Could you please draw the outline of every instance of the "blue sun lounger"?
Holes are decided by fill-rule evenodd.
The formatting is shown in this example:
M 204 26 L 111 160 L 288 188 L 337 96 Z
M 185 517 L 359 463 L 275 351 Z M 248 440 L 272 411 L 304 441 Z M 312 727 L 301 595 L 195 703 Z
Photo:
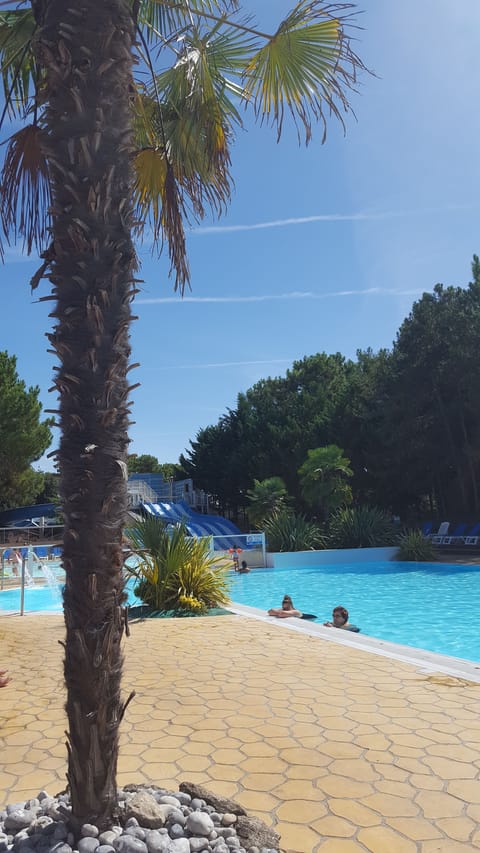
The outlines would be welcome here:
M 438 545 L 443 544 L 443 540 L 448 534 L 449 522 L 442 522 L 439 527 L 437 533 L 431 534 L 426 538 L 429 538 L 432 544 Z
M 34 552 L 37 558 L 42 559 L 46 559 L 48 555 L 47 547 L 45 546 L 35 546 L 34 548 Z
M 465 544 L 466 533 L 468 526 L 466 523 L 461 523 L 456 526 L 451 535 L 445 536 L 442 540 L 440 544 L 444 545 Z
M 480 538 L 480 522 L 474 525 L 467 536 L 465 537 L 464 542 L 465 545 L 471 545 L 476 546 Z

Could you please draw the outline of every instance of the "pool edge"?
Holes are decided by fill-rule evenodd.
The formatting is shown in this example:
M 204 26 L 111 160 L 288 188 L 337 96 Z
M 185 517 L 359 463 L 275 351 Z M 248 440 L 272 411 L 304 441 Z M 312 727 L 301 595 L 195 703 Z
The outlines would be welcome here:
M 228 610 L 236 615 L 253 618 L 274 625 L 280 629 L 285 628 L 306 635 L 315 636 L 323 640 L 400 661 L 416 667 L 420 672 L 430 674 L 438 672 L 480 684 L 480 663 L 440 654 L 414 647 L 410 647 L 362 634 L 352 634 L 329 628 L 317 623 L 306 623 L 294 617 L 280 620 L 269 616 L 263 611 L 252 607 L 231 602 L 228 606 Z

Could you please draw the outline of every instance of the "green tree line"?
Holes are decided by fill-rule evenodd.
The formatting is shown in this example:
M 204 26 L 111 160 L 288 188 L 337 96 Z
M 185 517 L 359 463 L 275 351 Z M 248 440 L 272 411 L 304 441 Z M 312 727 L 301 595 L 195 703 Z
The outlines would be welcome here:
M 351 462 L 353 476 L 349 482 L 355 502 L 376 505 L 407 518 L 438 515 L 474 520 L 479 513 L 480 433 L 480 377 L 477 365 L 480 348 L 480 261 L 475 255 L 472 264 L 473 279 L 465 288 L 437 284 L 431 293 L 424 293 L 400 327 L 391 349 L 358 351 L 354 360 L 335 354 L 320 353 L 295 361 L 284 377 L 262 379 L 244 393 L 238 394 L 237 407 L 226 412 L 217 423 L 199 431 L 188 452 L 180 457 L 180 464 L 197 486 L 209 491 L 217 500 L 220 509 L 235 514 L 249 503 L 247 493 L 257 481 L 280 476 L 299 509 L 309 511 L 299 472 L 314 449 L 337 444 Z
M 40 391 L 38 386 L 28 388 L 18 375 L 15 357 L 3 350 L 0 354 L 0 511 L 11 507 L 50 500 L 53 475 L 47 476 L 32 468 L 31 463 L 39 459 L 51 443 L 51 419 L 40 420 L 42 407 L 38 399 Z

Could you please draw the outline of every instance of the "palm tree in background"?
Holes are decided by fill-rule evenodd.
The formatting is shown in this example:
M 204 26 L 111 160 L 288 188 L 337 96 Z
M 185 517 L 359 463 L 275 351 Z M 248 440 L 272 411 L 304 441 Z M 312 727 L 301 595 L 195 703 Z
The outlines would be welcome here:
M 0 58 L 6 104 L 1 123 L 10 118 L 15 129 L 8 142 L 1 179 L 0 216 L 6 240 L 22 239 L 26 253 L 37 250 L 43 261 L 31 284 L 35 288 L 43 276 L 51 282 L 53 329 L 47 336 L 58 361 L 53 387 L 58 394 L 60 493 L 65 524 L 63 557 L 66 574 L 64 605 L 66 632 L 64 673 L 67 688 L 68 740 L 68 780 L 72 801 L 72 827 L 76 832 L 85 821 L 107 828 L 115 815 L 119 725 L 126 707 L 120 692 L 122 665 L 121 639 L 126 625 L 122 571 L 122 530 L 125 519 L 129 409 L 129 331 L 138 264 L 132 237 L 146 226 L 158 245 L 167 244 L 176 285 L 182 292 L 189 280 L 184 224 L 209 209 L 221 214 L 231 197 L 230 154 L 235 128 L 242 127 L 241 106 L 251 107 L 259 120 L 274 124 L 279 139 L 286 114 L 290 114 L 308 144 L 315 121 L 326 127 L 326 116 L 344 117 L 349 109 L 347 95 L 363 65 L 352 49 L 349 34 L 353 4 L 300 1 L 273 34 L 258 32 L 233 0 L 30 0 L 0 3 Z
M 353 476 L 353 472 L 350 466 L 350 460 L 343 455 L 343 450 L 335 445 L 322 446 L 308 451 L 307 458 L 298 471 L 301 484 L 302 494 L 307 504 L 313 509 L 320 509 L 325 518 L 342 505 L 346 505 L 352 503 L 352 490 L 346 479 Z
M 274 476 L 261 481 L 254 479 L 253 489 L 247 491 L 247 497 L 250 502 L 247 512 L 250 522 L 259 528 L 267 518 L 280 512 L 288 509 L 288 505 L 292 500 L 289 496 L 283 479 L 277 476 Z

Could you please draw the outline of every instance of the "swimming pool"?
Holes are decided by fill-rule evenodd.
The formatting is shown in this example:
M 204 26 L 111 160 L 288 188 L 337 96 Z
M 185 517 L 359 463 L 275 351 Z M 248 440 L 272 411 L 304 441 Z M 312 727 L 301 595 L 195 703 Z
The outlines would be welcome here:
M 362 634 L 475 662 L 480 662 L 480 626 L 477 617 L 480 607 L 480 566 L 375 562 L 301 568 L 257 569 L 246 575 L 231 574 L 231 601 L 265 610 L 272 606 L 280 606 L 284 593 L 290 593 L 297 609 L 317 615 L 319 623 L 330 619 L 333 606 L 341 605 L 349 609 L 351 621 L 361 628 Z M 25 611 L 31 611 L 61 612 L 62 607 L 60 589 L 55 593 L 48 587 L 25 587 Z M 0 611 L 20 611 L 20 589 L 0 592 Z M 134 579 L 130 579 L 129 604 L 140 603 L 133 594 Z
M 232 583 L 231 598 L 235 602 L 265 610 L 272 606 L 280 607 L 284 593 L 290 594 L 297 609 L 316 614 L 320 623 L 331 618 L 332 607 L 340 604 L 349 610 L 351 622 L 359 626 L 363 634 L 382 639 L 476 662 L 480 661 L 480 623 L 477 615 L 480 611 L 480 566 L 385 562 L 338 565 L 325 565 L 313 568 L 280 568 L 255 570 L 246 575 L 235 576 Z
M 24 608 L 25 612 L 62 612 L 62 584 L 57 587 L 49 586 L 39 586 L 25 587 Z M 20 612 L 20 587 L 0 592 L 0 616 L 3 611 L 9 611 Z M 130 579 L 126 587 L 128 598 L 128 604 L 133 605 L 141 604 L 140 600 L 136 598 L 133 592 L 134 579 Z

